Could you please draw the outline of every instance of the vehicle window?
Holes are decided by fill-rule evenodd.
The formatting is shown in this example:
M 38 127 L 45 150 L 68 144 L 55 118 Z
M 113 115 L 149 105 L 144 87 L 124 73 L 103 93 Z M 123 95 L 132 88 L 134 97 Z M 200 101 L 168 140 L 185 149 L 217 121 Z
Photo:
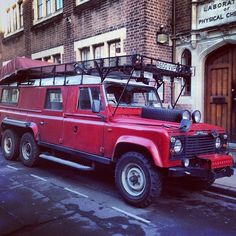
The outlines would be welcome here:
M 19 90 L 15 88 L 6 88 L 8 89 L 3 89 L 1 98 L 1 102 L 4 103 L 12 104 L 16 104 L 18 103 L 19 95 Z
M 124 85 L 118 84 L 113 84 L 111 83 L 106 85 L 106 91 L 107 99 L 109 104 L 116 105 L 120 98 L 120 105 L 122 106 L 141 107 L 148 106 L 157 107 L 161 107 L 161 102 L 159 97 L 155 89 L 151 87 L 143 86 L 128 85 L 125 91 L 121 97 L 124 87 Z
M 85 87 L 87 88 L 81 88 L 80 90 L 78 106 L 79 109 L 87 110 L 91 110 L 92 108 L 92 106 L 93 100 L 97 100 L 101 101 L 100 89 L 99 87 L 95 87 L 89 88 Z
M 62 110 L 63 106 L 63 101 L 62 96 L 61 89 L 48 89 L 47 92 L 45 106 L 46 109 L 55 110 Z

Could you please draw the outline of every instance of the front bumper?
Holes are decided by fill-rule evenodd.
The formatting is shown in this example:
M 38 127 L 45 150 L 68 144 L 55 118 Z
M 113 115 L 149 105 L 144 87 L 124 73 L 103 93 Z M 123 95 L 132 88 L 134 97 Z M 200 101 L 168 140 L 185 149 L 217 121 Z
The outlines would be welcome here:
M 209 169 L 190 167 L 186 167 L 188 168 L 182 167 L 173 167 L 168 169 L 168 175 L 171 177 L 180 177 L 189 176 L 202 178 L 207 179 L 215 179 L 223 177 L 229 177 L 233 175 L 234 173 L 234 169 L 230 167 L 226 167 L 219 169 Z

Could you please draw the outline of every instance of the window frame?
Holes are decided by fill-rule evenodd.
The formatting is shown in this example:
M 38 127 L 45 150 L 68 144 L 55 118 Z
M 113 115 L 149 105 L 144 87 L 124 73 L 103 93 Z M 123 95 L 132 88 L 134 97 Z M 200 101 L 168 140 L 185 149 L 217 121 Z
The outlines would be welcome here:
M 192 66 L 192 55 L 190 50 L 186 49 L 185 48 L 181 55 L 181 64 L 189 66 Z M 182 96 L 191 96 L 192 81 L 191 81 L 192 79 L 190 74 L 190 77 L 186 79 L 186 81 L 185 88 L 184 88 Z M 184 83 L 184 81 L 180 82 L 183 83 Z
M 61 112 L 63 111 L 63 96 L 61 88 L 47 88 L 46 91 L 44 107 L 45 110 Z M 54 93 L 55 94 L 59 94 L 60 96 L 61 101 L 51 101 L 51 97 L 50 95 Z M 58 105 L 56 106 L 60 105 L 60 108 L 56 108 L 52 106 L 54 105 Z
M 92 104 L 94 100 L 96 100 L 93 96 L 91 89 L 97 89 L 97 91 L 99 94 L 100 98 L 97 100 L 100 100 L 101 107 L 101 111 L 105 110 L 104 109 L 102 96 L 101 87 L 99 86 L 81 86 L 83 87 L 79 87 L 78 94 L 77 107 L 77 111 L 92 112 Z M 81 108 L 80 103 L 82 99 L 80 99 L 81 97 L 80 98 L 81 94 L 81 90 L 83 89 L 87 89 L 89 94 L 89 96 L 90 108 L 86 109 L 87 108 Z
M 14 106 L 18 105 L 19 100 L 20 96 L 20 92 L 19 88 L 13 87 L 4 87 L 1 92 L 1 98 L 0 102 L 1 104 L 14 105 Z M 7 94 L 7 96 L 6 101 L 3 101 L 3 97 L 4 91 L 13 91 L 9 94 Z M 17 92 L 17 96 L 16 101 L 12 101 L 13 93 L 14 93 L 13 90 L 16 90 Z

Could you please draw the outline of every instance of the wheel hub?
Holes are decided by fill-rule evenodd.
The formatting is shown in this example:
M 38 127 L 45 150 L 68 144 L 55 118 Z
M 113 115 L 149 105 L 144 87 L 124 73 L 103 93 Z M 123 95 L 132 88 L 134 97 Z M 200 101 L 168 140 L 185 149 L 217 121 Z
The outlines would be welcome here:
M 5 152 L 9 154 L 11 152 L 12 148 L 12 142 L 11 138 L 7 137 L 9 138 L 5 139 L 4 146 Z
M 142 168 L 136 164 L 128 164 L 124 169 L 122 173 L 122 183 L 126 191 L 133 196 L 137 196 L 142 194 L 145 188 L 146 184 L 146 180 L 144 172 Z

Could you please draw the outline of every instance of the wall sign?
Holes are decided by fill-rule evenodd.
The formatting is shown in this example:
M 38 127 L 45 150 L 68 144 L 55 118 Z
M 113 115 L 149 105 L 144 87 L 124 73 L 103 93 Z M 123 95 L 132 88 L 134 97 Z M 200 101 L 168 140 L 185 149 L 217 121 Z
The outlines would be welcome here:
M 224 0 L 226 1 L 218 0 L 214 0 L 212 1 L 208 1 L 207 3 L 201 4 L 197 6 L 197 29 L 201 29 L 224 24 L 236 21 L 236 0 Z

